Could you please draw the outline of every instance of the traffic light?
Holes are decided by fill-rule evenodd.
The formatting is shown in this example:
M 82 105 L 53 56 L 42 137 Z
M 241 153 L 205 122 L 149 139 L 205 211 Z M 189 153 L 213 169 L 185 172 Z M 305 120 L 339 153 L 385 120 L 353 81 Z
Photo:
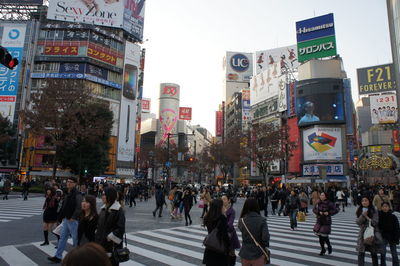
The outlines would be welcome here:
M 191 156 L 189 159 L 190 162 L 193 162 L 194 160 L 193 156 L 192 158 Z
M 10 69 L 12 69 L 18 65 L 18 63 L 19 63 L 17 58 L 13 58 L 11 54 L 10 54 L 6 48 L 0 46 L 0 64 L 1 64 Z

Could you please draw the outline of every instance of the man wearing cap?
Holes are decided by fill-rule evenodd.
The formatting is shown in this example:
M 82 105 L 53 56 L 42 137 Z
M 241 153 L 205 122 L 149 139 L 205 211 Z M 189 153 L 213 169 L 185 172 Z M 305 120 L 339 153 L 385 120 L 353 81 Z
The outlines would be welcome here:
M 81 212 L 81 208 L 82 196 L 76 188 L 77 183 L 77 179 L 74 177 L 69 177 L 67 180 L 67 195 L 65 196 L 60 214 L 62 219 L 62 226 L 60 238 L 55 256 L 53 257 L 48 257 L 49 260 L 55 262 L 61 262 L 62 258 L 62 254 L 65 248 L 69 235 L 72 235 L 73 245 L 76 248 L 77 242 L 78 218 Z

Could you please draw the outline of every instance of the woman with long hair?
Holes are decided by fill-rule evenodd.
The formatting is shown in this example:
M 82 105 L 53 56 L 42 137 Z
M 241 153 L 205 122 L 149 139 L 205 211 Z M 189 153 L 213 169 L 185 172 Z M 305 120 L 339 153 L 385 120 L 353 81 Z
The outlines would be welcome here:
M 200 198 L 200 199 L 204 201 L 204 205 L 201 217 L 199 218 L 203 218 L 204 216 L 208 211 L 208 207 L 211 201 L 212 200 L 211 195 L 208 189 L 209 188 L 204 187 L 203 189 L 203 193 L 201 193 Z
M 57 219 L 58 199 L 56 195 L 56 191 L 53 187 L 49 187 L 46 191 L 46 196 L 45 201 L 43 207 L 44 212 L 43 215 L 43 224 L 44 242 L 40 246 L 49 245 L 48 234 L 49 230 L 51 233 L 54 228 L 57 221 Z
M 264 265 L 265 256 L 264 254 L 254 241 L 251 235 L 254 237 L 254 238 L 262 248 L 269 247 L 269 243 L 270 237 L 266 218 L 261 216 L 259 206 L 257 200 L 253 198 L 248 198 L 244 203 L 239 222 L 238 226 L 242 234 L 242 247 L 239 254 L 242 260 L 242 265 L 255 266 L 259 266 Z M 248 231 L 249 230 L 251 234 L 250 235 Z
M 211 201 L 209 210 L 204 217 L 203 224 L 206 227 L 209 235 L 216 227 L 218 231 L 217 236 L 222 244 L 223 242 L 226 248 L 227 247 L 226 251 L 224 253 L 220 253 L 206 247 L 204 253 L 203 260 L 203 264 L 210 266 L 229 266 L 229 249 L 228 251 L 229 243 L 229 239 L 228 230 L 227 219 L 223 213 L 223 201 L 220 199 L 215 199 Z
M 114 249 L 122 248 L 123 244 L 123 239 L 125 232 L 125 215 L 123 210 L 118 200 L 118 194 L 117 190 L 113 187 L 107 187 L 104 191 L 102 195 L 102 200 L 104 204 L 101 208 L 99 216 L 98 224 L 97 229 L 95 235 L 95 239 L 96 243 L 100 244 L 106 251 L 109 258 L 113 266 L 119 265 L 117 259 L 112 256 Z
M 316 223 L 313 230 L 318 237 L 319 237 L 319 241 L 321 249 L 320 254 L 322 257 L 326 253 L 325 244 L 326 243 L 328 250 L 328 254 L 332 254 L 332 247 L 329 239 L 329 235 L 331 232 L 332 218 L 330 217 L 334 215 L 339 211 L 335 206 L 335 204 L 328 200 L 325 193 L 323 191 L 320 195 L 320 199 L 314 206 L 313 211 L 317 218 Z
M 360 229 L 358 237 L 358 241 L 356 249 L 358 253 L 358 265 L 363 266 L 365 262 L 365 252 L 368 251 L 371 253 L 372 262 L 374 266 L 378 266 L 378 253 L 383 253 L 383 249 L 382 240 L 380 236 L 379 229 L 379 215 L 377 210 L 372 204 L 369 198 L 364 196 L 361 200 L 361 204 L 358 208 L 356 212 L 357 217 L 356 222 L 359 225 Z M 374 230 L 374 240 L 372 244 L 368 245 L 364 243 L 364 233 L 370 223 Z
M 81 215 L 79 219 L 78 232 L 78 245 L 82 245 L 89 242 L 93 242 L 95 239 L 95 232 L 97 228 L 98 219 L 98 215 L 96 205 L 96 200 L 95 196 L 90 195 L 86 195 L 81 203 L 81 207 L 82 211 Z
M 182 203 L 183 201 L 185 220 L 185 225 L 187 226 L 192 224 L 192 220 L 190 216 L 190 211 L 193 205 L 193 199 L 192 190 L 189 188 L 191 187 L 186 187 L 183 193 Z M 188 222 L 189 220 L 189 224 Z
M 236 249 L 240 248 L 240 242 L 235 229 L 234 226 L 235 215 L 235 211 L 233 207 L 232 199 L 231 199 L 230 195 L 226 194 L 224 194 L 221 198 L 223 202 L 223 208 L 225 216 L 227 217 L 228 231 L 230 238 L 229 253 L 230 265 L 235 265 L 236 261 L 236 257 L 235 250 Z

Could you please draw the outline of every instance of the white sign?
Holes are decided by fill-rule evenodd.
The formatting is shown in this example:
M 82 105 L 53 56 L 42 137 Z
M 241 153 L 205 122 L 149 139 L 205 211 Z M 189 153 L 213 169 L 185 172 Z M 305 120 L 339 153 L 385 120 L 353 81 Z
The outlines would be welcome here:
M 313 164 L 309 165 L 303 165 L 303 175 L 306 176 L 312 176 L 319 175 L 320 173 L 320 166 L 324 166 L 326 170 L 326 174 L 329 175 L 343 175 L 344 173 L 343 168 L 343 164 L 328 164 L 320 165 Z
M 70 0 L 50 0 L 47 14 L 47 18 L 56 20 L 76 22 L 105 26 L 123 28 L 124 10 L 124 1 L 120 0 Z
M 271 68 L 273 72 L 278 72 L 281 68 L 283 73 L 288 71 L 293 72 L 297 70 L 299 64 L 297 58 L 297 48 L 296 44 L 291 46 L 283 47 L 267 50 L 259 51 L 255 53 L 255 64 L 256 74 L 258 74 L 266 70 L 266 69 Z
M 280 89 L 280 87 L 285 87 L 286 81 L 286 75 L 281 75 L 280 71 L 274 72 L 270 70 L 272 69 L 268 69 L 254 76 L 253 77 L 250 82 L 250 92 L 251 106 L 255 105 L 261 102 L 274 97 L 278 97 Z
M 398 119 L 398 111 L 396 94 L 384 94 L 379 96 L 373 95 L 369 96 L 370 100 L 370 104 L 371 116 L 372 124 L 396 123 Z
M 253 54 L 249 53 L 233 52 L 227 52 L 224 61 L 224 68 L 226 75 L 226 81 L 231 82 L 248 82 L 251 78 L 253 74 Z
M 279 83 L 278 100 L 278 110 L 279 112 L 283 112 L 287 110 L 287 91 L 286 93 L 287 88 L 287 84 L 285 82 L 281 82 Z
M 303 149 L 304 161 L 325 160 L 342 160 L 342 136 L 340 128 L 324 127 L 317 126 L 303 131 Z
M 137 92 L 138 70 L 140 63 L 140 53 L 141 51 L 139 46 L 130 42 L 126 42 L 125 53 L 124 78 L 123 90 L 121 94 L 121 98 L 119 122 L 118 143 L 117 168 L 124 169 L 122 168 L 129 169 L 134 168 L 135 135 L 136 123 L 137 102 L 135 98 Z

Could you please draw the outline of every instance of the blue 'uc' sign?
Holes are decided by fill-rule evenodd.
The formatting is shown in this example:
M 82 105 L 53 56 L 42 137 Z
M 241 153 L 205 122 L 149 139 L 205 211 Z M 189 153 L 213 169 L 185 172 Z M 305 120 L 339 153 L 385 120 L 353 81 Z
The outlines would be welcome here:
M 233 70 L 234 70 L 237 72 L 242 72 L 246 71 L 249 67 L 249 60 L 245 55 L 241 54 L 236 54 L 231 57 L 230 64 Z

